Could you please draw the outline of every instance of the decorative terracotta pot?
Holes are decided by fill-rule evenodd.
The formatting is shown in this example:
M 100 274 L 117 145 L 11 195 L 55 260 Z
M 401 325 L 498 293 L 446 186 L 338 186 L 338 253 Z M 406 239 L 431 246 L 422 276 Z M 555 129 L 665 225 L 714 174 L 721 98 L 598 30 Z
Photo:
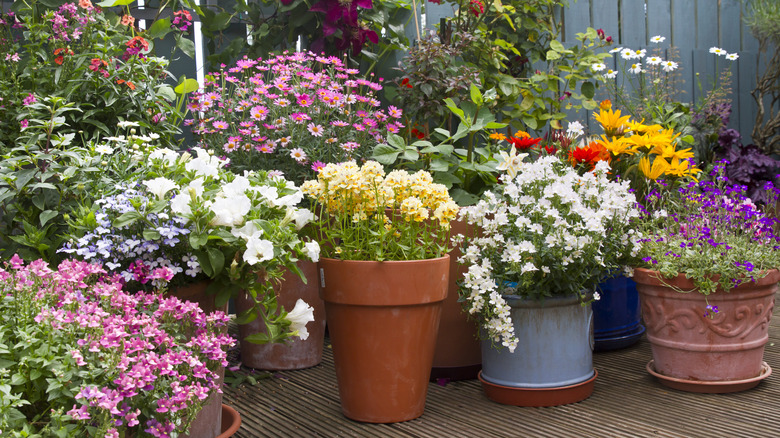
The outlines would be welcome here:
M 506 347 L 494 348 L 489 340 L 482 341 L 483 368 L 479 377 L 488 398 L 500 403 L 521 406 L 555 406 L 581 401 L 592 394 L 597 374 L 593 367 L 592 356 L 593 344 L 591 307 L 581 305 L 578 297 L 553 297 L 540 301 L 527 299 L 512 295 L 505 295 L 504 298 L 509 306 L 518 345 L 512 354 Z
M 745 283 L 728 291 L 719 290 L 705 298 L 694 287 L 692 282 L 682 275 L 672 279 L 663 279 L 658 272 L 636 267 L 634 274 L 642 305 L 642 313 L 647 329 L 647 337 L 651 345 L 653 359 L 648 365 L 648 370 L 667 386 L 687 391 L 718 393 L 739 391 L 755 386 L 772 371 L 763 361 L 764 346 L 768 340 L 768 332 L 780 271 L 772 269 L 767 276 L 752 283 Z M 707 302 L 718 309 L 718 313 L 705 317 Z M 674 286 L 689 293 L 680 293 L 668 286 Z
M 190 284 L 189 285 L 176 287 L 171 289 L 168 294 L 175 296 L 180 299 L 198 303 L 199 307 L 206 313 L 210 313 L 216 310 L 227 312 L 227 304 L 217 308 L 215 301 L 215 295 L 210 295 L 205 292 L 211 281 L 201 281 L 201 282 Z
M 354 420 L 373 423 L 387 423 L 407 421 L 418 417 L 423 414 L 441 309 L 441 304 L 447 294 L 449 256 L 435 259 L 412 261 L 346 261 L 324 258 L 320 260 L 321 293 L 325 302 L 342 410 L 345 416 Z
M 641 317 L 639 297 L 635 283 L 631 278 L 621 275 L 605 281 L 600 284 L 598 288 L 602 293 L 600 299 L 592 303 L 594 327 L 594 351 L 604 351 L 620 349 L 633 345 L 641 338 L 645 331 L 644 327 L 641 323 Z
M 478 325 L 475 320 L 469 319 L 459 299 L 457 282 L 462 280 L 467 267 L 458 263 L 457 259 L 461 256 L 460 248 L 455 248 L 450 253 L 449 281 L 447 297 L 442 304 L 442 312 L 431 373 L 431 380 L 440 379 L 459 380 L 476 379 L 482 364 L 481 346 L 478 336 Z M 451 235 L 461 234 L 471 238 L 475 233 L 475 227 L 463 221 L 451 221 Z
M 318 365 L 322 359 L 326 321 L 325 316 L 325 305 L 319 295 L 317 264 L 313 262 L 301 260 L 297 263 L 306 278 L 307 283 L 303 282 L 300 277 L 291 271 L 286 271 L 281 284 L 277 289 L 278 302 L 288 311 L 294 308 L 296 301 L 300 298 L 313 307 L 315 320 L 307 325 L 309 336 L 305 341 L 295 337 L 284 344 L 279 343 L 269 344 L 255 344 L 243 340 L 248 335 L 265 331 L 265 327 L 260 317 L 249 323 L 238 325 L 242 364 L 252 368 L 267 370 L 291 370 L 308 368 Z M 245 294 L 239 294 L 235 301 L 238 314 L 253 306 L 252 298 Z

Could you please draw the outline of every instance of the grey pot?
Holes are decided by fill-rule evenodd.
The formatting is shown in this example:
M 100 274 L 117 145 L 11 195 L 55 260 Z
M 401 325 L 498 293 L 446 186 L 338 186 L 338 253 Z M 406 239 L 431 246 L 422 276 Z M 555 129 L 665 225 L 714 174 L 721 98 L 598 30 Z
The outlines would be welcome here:
M 482 378 L 488 382 L 509 387 L 526 388 L 552 388 L 574 385 L 585 381 L 595 376 L 592 362 L 593 344 L 593 316 L 590 304 L 582 306 L 577 297 L 547 298 L 543 302 L 525 299 L 514 295 L 503 296 L 511 308 L 511 316 L 519 343 L 513 354 L 505 347 L 495 349 L 489 340 L 482 341 L 482 353 L 483 361 Z

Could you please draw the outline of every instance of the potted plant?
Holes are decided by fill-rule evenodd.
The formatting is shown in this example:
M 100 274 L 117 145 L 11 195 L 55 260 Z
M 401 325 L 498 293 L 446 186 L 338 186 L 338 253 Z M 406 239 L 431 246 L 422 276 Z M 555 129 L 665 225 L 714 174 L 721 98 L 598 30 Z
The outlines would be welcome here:
M 274 288 L 286 269 L 296 270 L 297 257 L 306 257 L 314 261 L 320 256 L 317 242 L 299 238 L 298 232 L 313 216 L 309 210 L 296 208 L 303 196 L 298 188 L 282 178 L 269 177 L 265 172 L 249 172 L 237 176 L 223 168 L 229 163 L 200 148 L 184 154 L 142 143 L 136 146 L 146 166 L 127 182 L 119 186 L 118 192 L 98 200 L 96 211 L 88 210 L 73 221 L 74 228 L 81 229 L 81 236 L 76 236 L 59 250 L 90 261 L 100 261 L 135 288 L 141 289 L 148 285 L 148 274 L 158 267 L 167 267 L 175 274 L 171 283 L 176 286 L 188 285 L 208 278 L 208 307 L 222 306 L 240 294 L 247 294 L 252 305 L 238 317 L 243 324 L 259 318 L 263 321 L 262 331 L 245 336 L 248 341 L 262 343 L 281 342 L 294 336 L 307 338 L 306 328 L 292 329 L 287 319 L 288 311 L 279 308 Z M 306 305 L 297 306 L 296 314 L 306 314 L 313 319 Z
M 455 217 L 458 208 L 442 185 L 432 183 L 431 175 L 423 171 L 412 174 L 402 171 L 385 172 L 378 162 L 368 161 L 362 166 L 350 162 L 328 165 L 319 172 L 318 179 L 305 182 L 301 188 L 313 201 L 319 216 L 315 231 L 323 247 L 323 256 L 320 260 L 320 282 L 322 298 L 325 302 L 343 414 L 349 418 L 363 422 L 386 423 L 410 420 L 423 414 L 442 302 L 446 298 L 449 272 L 448 243 L 449 222 Z
M 609 166 L 604 161 L 597 163 L 593 171 L 581 174 L 553 155 L 541 157 L 534 162 L 524 163 L 525 154 L 516 155 L 514 148 L 498 168 L 507 171 L 496 190 L 486 192 L 479 203 L 463 210 L 464 218 L 478 226 L 477 236 L 463 240 L 461 261 L 469 267 L 460 290 L 465 307 L 481 324 L 483 363 L 480 379 L 488 397 L 502 403 L 526 406 L 551 406 L 579 401 L 591 395 L 596 374 L 592 364 L 592 335 L 590 302 L 599 295 L 593 290 L 606 273 L 620 268 L 623 261 L 636 249 L 629 221 L 639 214 L 627 183 L 612 182 L 608 177 Z
M 197 433 L 190 427 L 212 394 L 221 392 L 221 369 L 227 364 L 226 351 L 235 341 L 225 333 L 228 319 L 221 311 L 206 315 L 198 306 L 161 293 L 172 272 L 166 268 L 157 268 L 149 277 L 155 288 L 148 292 L 129 293 L 123 289 L 122 277 L 111 274 L 99 265 L 65 259 L 55 271 L 42 259 L 26 264 L 16 255 L 0 269 L 0 314 L 5 323 L 0 328 L 3 341 L 17 347 L 0 350 L 0 361 L 5 369 L 1 382 L 4 394 L 0 412 L 0 428 L 5 436 L 93 436 L 97 437 L 144 436 L 168 437 L 186 432 Z
M 712 172 L 713 181 L 701 181 L 672 192 L 650 192 L 646 198 L 647 207 L 640 224 L 645 235 L 633 277 L 637 284 L 642 304 L 642 312 L 653 354 L 646 368 L 665 385 L 678 389 L 697 392 L 733 392 L 753 387 L 770 374 L 771 368 L 762 361 L 764 346 L 768 339 L 768 325 L 780 275 L 779 239 L 774 233 L 775 219 L 765 216 L 745 194 L 745 186 L 730 186 L 719 163 Z M 765 188 L 775 200 L 778 192 L 770 184 Z

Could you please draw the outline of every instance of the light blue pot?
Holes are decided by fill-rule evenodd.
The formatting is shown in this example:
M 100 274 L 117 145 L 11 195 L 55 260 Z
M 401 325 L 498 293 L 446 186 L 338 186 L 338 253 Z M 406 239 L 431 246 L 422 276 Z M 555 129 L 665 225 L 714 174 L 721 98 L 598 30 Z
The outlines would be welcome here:
M 550 388 L 574 385 L 590 379 L 595 375 L 592 362 L 593 344 L 593 319 L 590 305 L 582 306 L 576 297 L 548 298 L 543 302 L 523 299 L 517 296 L 503 296 L 511 308 L 511 316 L 519 343 L 514 353 L 503 347 L 499 349 L 492 347 L 489 340 L 482 342 L 483 369 L 482 378 L 488 382 L 509 387 L 526 388 Z

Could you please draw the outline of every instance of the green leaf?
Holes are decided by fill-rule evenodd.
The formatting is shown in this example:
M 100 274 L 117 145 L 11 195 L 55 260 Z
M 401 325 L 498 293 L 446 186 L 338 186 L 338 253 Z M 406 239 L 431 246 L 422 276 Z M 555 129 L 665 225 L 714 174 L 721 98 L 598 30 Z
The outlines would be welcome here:
M 473 84 L 471 84 L 470 89 L 470 96 L 471 100 L 474 104 L 478 106 L 482 106 L 484 102 L 482 94 L 477 86 Z
M 142 234 L 145 240 L 157 240 L 161 238 L 160 234 L 157 230 L 153 229 L 146 229 L 144 230 L 143 230 Z
M 163 98 L 168 101 L 174 101 L 176 98 L 176 94 L 173 88 L 168 85 L 164 84 L 157 87 L 157 95 Z
M 155 21 L 152 25 L 146 32 L 147 39 L 163 39 L 166 35 L 172 31 L 171 24 L 171 20 L 168 18 L 163 18 Z
M 534 106 L 535 101 L 535 97 L 530 93 L 526 94 L 525 94 L 523 99 L 519 107 L 519 111 L 524 112 L 528 110 Z
M 398 149 L 405 149 L 406 147 L 406 143 L 403 137 L 400 136 L 396 134 L 389 134 L 387 139 L 387 143 L 392 146 Z
M 176 93 L 181 95 L 190 93 L 199 90 L 199 85 L 196 79 L 192 79 L 182 76 L 178 85 L 173 89 Z
M 176 38 L 176 46 L 180 49 L 189 57 L 195 59 L 195 45 L 193 41 L 185 37 L 180 36 Z
M 421 90 L 425 95 L 430 97 L 432 94 L 432 86 L 429 84 L 425 83 L 419 86 Z
M 386 144 L 378 144 L 374 149 L 373 154 L 371 158 L 376 161 L 384 165 L 390 165 L 394 163 L 400 153 L 400 151 Z
M 204 252 L 200 251 L 194 251 L 203 272 L 209 277 L 213 277 L 213 272 L 208 255 Z M 191 234 L 191 242 L 193 236 Z
M 136 211 L 131 211 L 123 214 L 114 221 L 113 226 L 117 228 L 120 228 L 131 225 L 141 218 L 141 215 Z
M 440 158 L 436 158 L 431 161 L 429 168 L 430 172 L 447 172 L 449 168 L 449 162 Z
M 108 7 L 119 6 L 123 6 L 131 4 L 136 0 L 105 0 L 101 2 L 96 5 L 106 8 Z
M 210 264 L 215 275 L 219 274 L 223 270 L 225 258 L 224 255 L 221 251 L 216 248 L 208 247 L 206 249 Z
M 412 149 L 407 149 L 403 151 L 403 153 L 402 157 L 407 160 L 411 161 L 415 161 L 419 158 L 419 154 L 416 150 Z
M 559 53 L 553 50 L 551 50 L 547 52 L 546 56 L 546 60 L 549 61 L 560 59 L 560 57 L 561 57 Z
M 55 217 L 59 214 L 58 211 L 51 210 L 47 210 L 42 212 L 39 216 L 40 223 L 42 227 L 45 226 L 48 221 Z
M 556 40 L 552 40 L 551 42 L 550 40 L 550 48 L 555 51 L 558 52 L 562 52 L 566 51 L 566 50 L 562 43 Z
M 592 100 L 595 94 L 595 87 L 593 83 L 591 82 L 583 82 L 581 86 L 581 92 L 585 97 Z

